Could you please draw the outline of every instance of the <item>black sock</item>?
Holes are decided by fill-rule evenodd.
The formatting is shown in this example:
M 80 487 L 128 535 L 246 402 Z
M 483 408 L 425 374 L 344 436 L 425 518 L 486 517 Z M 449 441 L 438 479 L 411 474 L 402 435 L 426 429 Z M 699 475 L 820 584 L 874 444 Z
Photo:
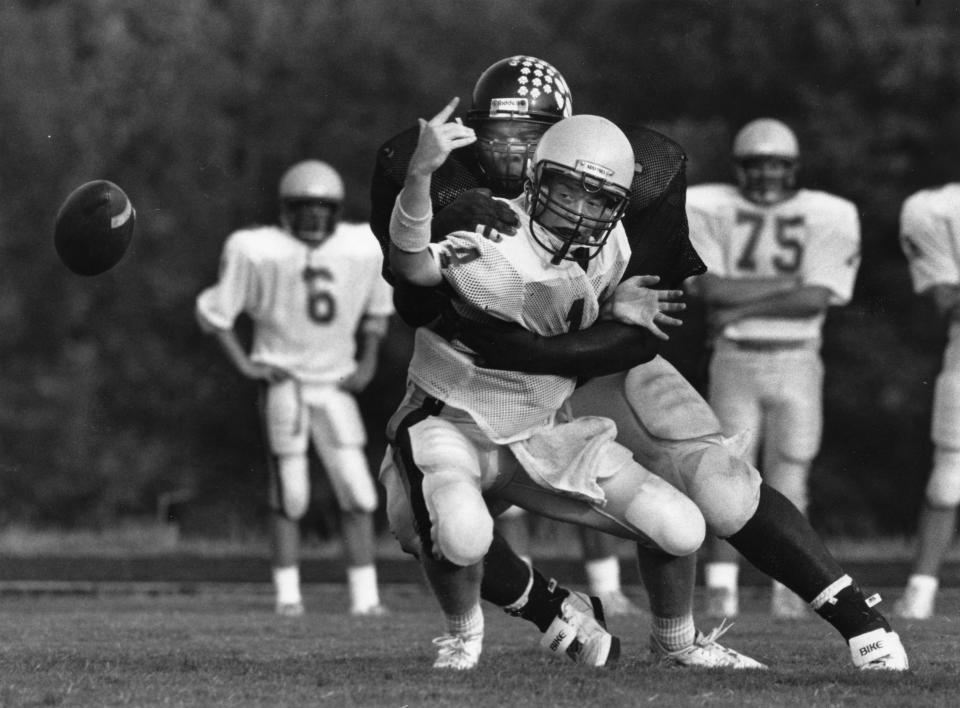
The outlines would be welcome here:
M 541 632 L 545 632 L 553 621 L 559 614 L 562 601 L 569 595 L 569 591 L 561 587 L 553 580 L 548 581 L 535 569 L 531 569 L 533 576 L 533 581 L 527 603 L 515 614 L 532 622 L 539 628 Z
M 527 563 L 516 554 L 499 532 L 494 531 L 493 541 L 484 558 L 484 573 L 481 585 L 481 598 L 500 607 L 506 607 L 520 600 L 530 584 L 531 570 Z
M 880 613 L 868 604 L 861 589 L 854 583 L 841 590 L 816 610 L 818 614 L 838 630 L 846 640 L 859 635 L 878 629 L 890 630 L 890 625 Z
M 764 483 L 761 487 L 758 507 L 753 517 L 736 533 L 725 539 L 749 561 L 762 572 L 785 585 L 807 602 L 811 601 L 825 588 L 845 574 L 804 515 L 781 493 Z

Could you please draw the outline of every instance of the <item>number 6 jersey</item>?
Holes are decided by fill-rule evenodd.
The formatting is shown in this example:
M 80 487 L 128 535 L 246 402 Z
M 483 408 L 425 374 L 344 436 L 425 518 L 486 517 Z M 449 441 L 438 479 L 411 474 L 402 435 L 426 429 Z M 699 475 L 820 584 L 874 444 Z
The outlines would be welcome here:
M 860 260 L 860 229 L 857 209 L 851 201 L 820 191 L 801 189 L 790 199 L 771 205 L 758 205 L 744 198 L 735 186 L 724 184 L 706 184 L 689 188 L 687 192 L 687 210 L 691 241 L 713 275 L 736 279 L 794 277 L 800 285 L 822 286 L 831 291 L 831 305 L 841 305 L 850 301 Z M 769 340 L 777 339 L 790 340 L 819 339 L 824 318 L 823 314 L 807 318 L 784 318 L 768 317 L 746 318 L 726 327 L 724 335 L 732 339 Z
M 251 357 L 253 361 L 284 368 L 306 384 L 335 383 L 354 372 L 356 350 L 355 335 L 364 316 L 387 316 L 393 312 L 391 289 L 381 276 L 382 251 L 366 224 L 341 223 L 322 245 L 311 246 L 273 225 L 236 231 L 228 238 L 221 258 L 218 282 L 201 293 L 197 299 L 197 312 L 208 324 L 221 329 L 231 329 L 240 312 L 249 315 L 254 324 Z

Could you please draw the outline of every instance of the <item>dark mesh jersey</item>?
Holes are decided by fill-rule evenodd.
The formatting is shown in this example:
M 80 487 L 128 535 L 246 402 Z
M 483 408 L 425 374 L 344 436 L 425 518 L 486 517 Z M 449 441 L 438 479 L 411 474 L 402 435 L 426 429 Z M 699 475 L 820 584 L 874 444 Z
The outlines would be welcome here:
M 633 253 L 625 275 L 657 275 L 661 277 L 660 287 L 677 288 L 685 278 L 705 272 L 706 268 L 689 241 L 685 205 L 686 182 L 685 169 L 686 157 L 680 146 L 662 134 L 645 127 L 637 127 L 626 133 L 634 148 L 635 159 L 640 167 L 631 186 L 631 203 L 623 221 Z M 371 188 L 371 226 L 386 255 L 388 251 L 390 215 L 396 198 L 402 188 L 409 162 L 417 144 L 419 129 L 414 127 L 399 134 L 384 144 L 378 151 Z M 453 152 L 445 163 L 433 175 L 430 193 L 435 214 L 466 190 L 484 186 L 472 145 Z

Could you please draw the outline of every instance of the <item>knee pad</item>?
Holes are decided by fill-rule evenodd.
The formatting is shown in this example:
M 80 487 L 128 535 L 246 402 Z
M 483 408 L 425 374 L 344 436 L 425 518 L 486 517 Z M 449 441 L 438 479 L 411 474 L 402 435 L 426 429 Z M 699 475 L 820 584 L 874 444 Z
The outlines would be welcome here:
M 945 449 L 937 447 L 934 453 L 934 464 L 926 489 L 926 498 L 930 505 L 936 508 L 952 508 L 960 505 L 960 450 L 954 449 Z
M 673 556 L 686 556 L 698 550 L 705 537 L 705 524 L 703 516 L 693 501 L 660 478 L 651 476 L 643 485 L 641 491 L 626 508 L 625 521 L 643 532 L 657 548 Z
M 471 566 L 483 560 L 493 540 L 493 522 L 479 489 L 470 483 L 457 480 L 444 480 L 442 474 L 434 474 L 424 479 L 424 495 L 431 519 L 431 538 L 437 555 L 459 566 Z
M 675 441 L 697 438 L 721 432 L 722 428 L 714 412 L 703 398 L 683 376 L 663 358 L 658 356 L 649 362 L 630 370 L 624 379 L 623 392 L 635 416 L 650 433 L 658 438 Z
M 755 513 L 759 502 L 761 477 L 757 469 L 728 450 L 726 440 L 718 439 L 697 443 L 680 461 L 681 473 L 685 481 L 686 492 L 703 514 L 707 527 L 711 533 L 721 537 L 726 537 L 739 531 Z
M 286 455 L 278 457 L 279 511 L 288 518 L 295 521 L 303 517 L 309 505 L 310 492 L 308 459 L 303 455 Z
M 325 453 L 322 457 L 330 480 L 340 507 L 343 511 L 372 513 L 376 510 L 378 503 L 377 491 L 370 473 L 366 457 L 362 450 L 356 447 L 341 447 Z

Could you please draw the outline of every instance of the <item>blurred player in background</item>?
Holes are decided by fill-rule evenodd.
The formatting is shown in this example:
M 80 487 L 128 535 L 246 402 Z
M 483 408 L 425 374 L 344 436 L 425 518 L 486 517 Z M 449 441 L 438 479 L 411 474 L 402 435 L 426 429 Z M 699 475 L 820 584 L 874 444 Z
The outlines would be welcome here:
M 949 338 L 934 393 L 931 436 L 934 444 L 933 467 L 927 485 L 919 522 L 917 551 L 912 572 L 903 595 L 894 608 L 899 616 L 912 619 L 928 619 L 933 615 L 941 565 L 955 537 L 957 508 L 960 503 L 960 184 L 952 183 L 933 189 L 923 190 L 909 197 L 903 204 L 900 221 L 900 242 L 908 261 L 914 292 L 931 299 L 940 317 L 946 321 Z
M 392 529 L 406 550 L 418 556 L 447 620 L 447 634 L 435 641 L 440 649 L 435 668 L 467 669 L 476 666 L 482 647 L 484 624 L 479 602 L 484 558 L 494 538 L 489 499 L 511 503 L 562 520 L 575 521 L 628 538 L 668 556 L 688 555 L 699 547 L 704 531 L 703 517 L 689 498 L 638 464 L 628 450 L 615 442 L 616 428 L 611 420 L 595 416 L 573 418 L 563 405 L 576 386 L 574 377 L 486 369 L 441 321 L 417 329 L 407 395 L 388 428 L 396 465 L 382 471 Z M 659 326 L 681 324 L 665 313 L 683 308 L 671 302 L 681 290 L 647 290 L 642 278 L 619 283 L 630 253 L 620 220 L 627 207 L 635 167 L 631 143 L 618 127 L 598 116 L 574 116 L 555 123 L 544 132 L 529 163 L 525 192 L 508 204 L 519 222 L 517 235 L 505 238 L 478 230 L 457 231 L 431 246 L 431 175 L 445 163 L 450 151 L 476 141 L 474 129 L 448 120 L 457 104 L 456 98 L 429 122 L 421 121 L 420 136 L 390 222 L 390 263 L 397 281 L 427 287 L 447 286 L 457 295 L 453 305 L 464 321 L 499 319 L 547 336 L 588 326 L 600 317 L 634 323 L 662 336 Z M 560 633 L 553 642 L 578 652 L 575 636 Z M 618 647 L 606 646 L 596 665 L 615 659 Z
M 493 327 L 474 321 L 459 330 L 461 340 L 480 355 L 487 367 L 577 377 L 583 382 L 570 400 L 575 413 L 611 417 L 617 424 L 619 441 L 629 447 L 637 460 L 688 494 L 701 509 L 711 532 L 725 537 L 757 567 L 797 592 L 846 639 L 855 666 L 864 669 L 904 669 L 908 661 L 898 637 L 825 547 L 804 516 L 786 498 L 761 481 L 757 469 L 739 460 L 735 442 L 723 438 L 718 419 L 689 383 L 656 352 L 663 340 L 646 329 L 608 321 L 568 334 L 542 338 L 520 328 Z M 458 148 L 433 176 L 431 193 L 435 214 L 431 227 L 435 241 L 454 229 L 494 224 L 500 233 L 510 233 L 517 219 L 475 188 L 488 184 L 502 196 L 515 196 L 539 136 L 559 111 L 570 113 L 570 95 L 531 89 L 531 65 L 547 64 L 537 58 L 520 56 L 495 62 L 478 80 L 468 121 L 479 136 L 473 148 Z M 680 147 L 655 131 L 640 127 L 630 133 L 637 165 L 629 208 L 623 220 L 633 253 L 625 275 L 650 274 L 660 277 L 660 287 L 676 287 L 705 268 L 688 240 L 685 207 L 685 157 Z M 651 650 L 659 660 L 683 666 L 746 667 L 757 663 L 717 643 L 723 627 L 704 636 L 694 628 L 693 609 L 696 557 L 670 558 L 638 547 L 639 569 L 649 597 L 652 617 Z M 537 625 L 544 637 L 541 643 L 549 649 L 552 630 L 565 619 L 559 608 L 570 592 L 525 564 L 496 532 L 485 562 L 481 597 Z M 379 151 L 372 187 L 371 226 L 384 247 L 389 243 L 388 224 L 394 201 L 402 186 L 419 131 L 411 129 L 388 141 Z M 414 327 L 438 318 L 450 293 L 397 283 L 394 297 L 401 317 Z M 489 74 L 511 69 L 513 80 L 503 82 L 491 97 L 484 84 Z
M 857 208 L 849 201 L 827 193 L 797 188 L 798 144 L 793 131 L 780 121 L 764 118 L 747 123 L 736 135 L 732 151 L 737 184 L 704 184 L 688 189 L 687 206 L 691 239 L 710 270 L 693 285 L 706 304 L 713 338 L 708 397 L 727 434 L 745 433 L 746 458 L 759 466 L 767 483 L 785 495 L 802 512 L 807 512 L 809 470 L 821 444 L 823 367 L 820 355 L 821 332 L 828 307 L 845 304 L 850 300 L 860 260 L 860 232 Z M 708 542 L 709 558 L 705 568 L 709 615 L 734 617 L 738 612 L 738 559 L 735 549 L 715 539 Z M 806 613 L 806 604 L 780 583 L 774 582 L 770 609 L 775 617 L 799 617 Z
M 393 311 L 391 289 L 381 278 L 382 254 L 367 225 L 338 223 L 345 188 L 338 173 L 325 162 L 310 160 L 290 166 L 279 183 L 280 225 L 238 230 L 228 238 L 222 255 L 218 282 L 198 295 L 197 313 L 201 328 L 215 337 L 240 374 L 263 383 L 261 411 L 271 454 L 270 506 L 272 511 L 273 567 L 277 613 L 294 617 L 304 613 L 299 576 L 299 522 L 311 502 L 308 450 L 311 442 L 324 466 L 339 505 L 352 615 L 382 615 L 376 576 L 373 516 L 379 497 L 365 457 L 366 432 L 353 394 L 365 389 L 375 374 L 380 344 Z M 246 352 L 233 327 L 241 312 L 251 317 L 254 329 L 251 352 Z

